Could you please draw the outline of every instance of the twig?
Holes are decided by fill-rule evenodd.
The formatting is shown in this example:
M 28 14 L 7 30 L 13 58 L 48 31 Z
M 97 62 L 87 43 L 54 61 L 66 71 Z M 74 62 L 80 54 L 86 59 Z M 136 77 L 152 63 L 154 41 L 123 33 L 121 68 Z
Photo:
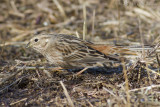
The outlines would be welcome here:
M 155 47 L 150 51 L 148 53 L 146 56 L 147 57 L 151 56 L 159 47 L 160 45 L 160 43 L 157 43 Z
M 48 69 L 59 70 L 63 68 L 60 67 L 47 67 L 47 68 L 43 66 L 41 67 L 28 66 L 27 66 L 23 69 L 28 70 L 41 69 L 41 70 Z M 21 66 L 17 66 L 18 67 L 15 67 L 19 69 L 23 67 Z
M 152 70 L 147 67 L 145 67 L 146 70 L 151 72 L 160 76 L 160 73 L 156 72 Z
M 9 11 L 10 14 L 23 18 L 25 17 L 25 14 L 19 12 L 16 6 L 14 1 L 12 1 L 10 2 L 12 9 L 13 10 Z
M 88 99 L 87 101 L 90 106 L 90 107 L 94 107 L 89 101 Z
M 138 22 L 139 28 L 138 26 L 139 30 L 139 34 L 141 38 L 142 51 L 142 59 L 144 62 L 145 58 L 146 54 L 145 56 L 144 43 L 144 38 L 142 34 L 141 21 L 139 17 L 138 18 Z
M 80 38 L 79 34 L 76 30 L 76 34 L 77 38 Z
M 28 43 L 26 42 L 6 42 L 1 44 L 0 45 L 1 47 L 4 46 L 12 45 L 17 46 L 26 45 Z
M 113 96 L 116 98 L 118 97 L 114 94 L 114 93 L 107 89 L 108 88 L 103 87 L 104 90 L 108 92 Z
M 14 105 L 23 101 L 26 101 L 27 99 L 28 98 L 24 98 L 22 99 L 17 101 L 10 104 L 10 106 Z
M 139 88 L 133 89 L 128 91 L 130 92 L 142 90 L 147 89 L 156 88 L 160 87 L 160 85 L 150 85 L 150 86 Z
M 95 8 L 93 11 L 92 24 L 92 37 L 93 37 L 95 30 Z
M 60 83 L 64 91 L 64 93 L 67 98 L 68 102 L 71 107 L 74 107 L 74 105 L 67 91 L 67 90 L 62 81 L 60 81 Z
M 66 18 L 66 16 L 65 12 L 63 8 L 58 1 L 59 0 L 53 0 L 53 1 L 56 5 L 60 12 L 63 17 Z
M 80 71 L 77 73 L 76 72 L 76 76 L 81 74 L 82 73 L 89 68 L 87 67 L 86 67 Z
M 104 87 L 103 86 L 103 90 L 107 91 L 109 93 L 113 96 L 119 101 L 123 100 L 118 96 L 117 96 L 112 92 L 106 88 Z M 124 101 L 125 102 L 126 102 L 125 98 Z
M 127 107 L 130 107 L 131 106 L 130 101 L 130 96 L 129 89 L 129 85 L 128 81 L 127 72 L 125 68 L 125 64 L 123 60 L 122 63 L 123 61 L 123 70 L 125 81 L 125 87 L 127 98 Z
M 83 40 L 85 40 L 86 32 L 86 7 L 84 3 L 83 8 L 83 16 L 84 20 L 83 27 Z

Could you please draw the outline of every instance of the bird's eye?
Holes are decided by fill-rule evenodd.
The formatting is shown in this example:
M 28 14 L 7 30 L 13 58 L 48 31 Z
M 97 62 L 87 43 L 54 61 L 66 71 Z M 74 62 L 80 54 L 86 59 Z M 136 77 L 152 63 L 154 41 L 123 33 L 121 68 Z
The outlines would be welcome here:
M 33 41 L 38 42 L 38 39 L 37 38 Z

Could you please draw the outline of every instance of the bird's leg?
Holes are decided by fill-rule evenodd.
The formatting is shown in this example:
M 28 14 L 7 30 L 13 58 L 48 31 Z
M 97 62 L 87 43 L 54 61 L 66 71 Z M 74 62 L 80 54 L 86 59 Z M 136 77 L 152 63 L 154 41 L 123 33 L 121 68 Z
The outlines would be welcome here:
M 81 70 L 77 73 L 75 74 L 76 76 L 79 75 L 89 68 L 90 67 L 85 67 L 85 68 Z
M 64 69 L 61 67 L 55 67 L 53 68 L 49 68 L 53 71 L 58 71 Z
M 57 71 L 63 69 L 62 67 L 53 67 L 53 65 L 48 65 L 48 64 L 44 66 L 44 69 L 48 69 L 53 71 Z

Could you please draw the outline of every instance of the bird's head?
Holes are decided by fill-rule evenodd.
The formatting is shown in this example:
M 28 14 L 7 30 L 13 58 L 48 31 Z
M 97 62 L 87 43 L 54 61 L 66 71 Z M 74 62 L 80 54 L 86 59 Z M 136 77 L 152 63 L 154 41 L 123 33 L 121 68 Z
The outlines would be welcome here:
M 30 47 L 36 50 L 41 53 L 41 52 L 45 50 L 48 44 L 51 37 L 52 36 L 48 35 L 43 34 L 41 35 L 37 35 L 30 39 L 30 40 L 26 47 L 28 47 L 26 48 Z

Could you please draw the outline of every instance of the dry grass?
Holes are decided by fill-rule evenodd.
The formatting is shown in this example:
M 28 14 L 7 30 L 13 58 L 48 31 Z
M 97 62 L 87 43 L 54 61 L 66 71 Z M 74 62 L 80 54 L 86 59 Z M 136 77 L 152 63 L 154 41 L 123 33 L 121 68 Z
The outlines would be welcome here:
M 120 107 L 123 106 L 141 106 L 143 107 L 160 106 L 160 86 L 159 57 L 160 11 L 159 7 L 160 3 L 158 0 L 140 0 L 135 0 L 134 1 L 124 0 L 65 0 L 2 0 L 0 4 L 0 84 L 0 106 L 92 106 L 90 107 L 99 106 L 109 107 L 116 106 Z M 129 68 L 127 62 L 124 63 L 123 70 L 118 67 L 113 67 L 106 70 L 100 68 L 98 69 L 89 69 L 81 74 L 74 76 L 80 70 L 55 70 L 50 64 L 49 66 L 43 56 L 35 52 L 31 49 L 26 49 L 25 46 L 27 42 L 33 35 L 39 33 L 58 33 L 73 34 L 81 38 L 93 41 L 93 42 L 114 45 L 119 45 L 130 48 L 138 45 L 143 47 L 138 58 L 132 59 L 133 61 Z M 155 47 L 150 49 L 150 51 L 145 51 L 146 45 L 150 47 Z M 140 61 L 144 63 L 139 63 Z

